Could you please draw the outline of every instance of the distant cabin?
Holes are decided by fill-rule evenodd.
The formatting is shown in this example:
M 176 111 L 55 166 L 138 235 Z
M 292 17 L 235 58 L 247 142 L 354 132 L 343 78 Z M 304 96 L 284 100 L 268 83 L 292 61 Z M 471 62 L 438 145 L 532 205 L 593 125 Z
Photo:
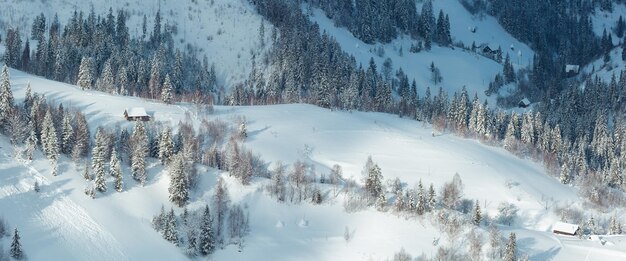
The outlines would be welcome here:
M 572 224 L 561 222 L 556 222 L 552 227 L 552 232 L 555 234 L 565 235 L 572 236 L 578 235 L 580 233 L 580 229 L 579 225 Z
M 574 65 L 568 64 L 567 66 L 566 64 L 565 70 L 566 74 L 571 77 L 577 75 L 579 72 L 580 66 L 578 65 Z
M 133 108 L 127 109 L 124 112 L 124 116 L 126 120 L 131 121 L 149 121 L 150 117 L 147 113 L 144 107 L 134 107 Z
M 492 57 L 496 57 L 499 53 L 499 47 L 492 44 L 484 44 L 479 47 L 481 48 L 483 55 L 484 55 Z
M 531 103 L 528 98 L 525 98 L 521 100 L 518 105 L 519 108 L 525 108 L 529 107 Z

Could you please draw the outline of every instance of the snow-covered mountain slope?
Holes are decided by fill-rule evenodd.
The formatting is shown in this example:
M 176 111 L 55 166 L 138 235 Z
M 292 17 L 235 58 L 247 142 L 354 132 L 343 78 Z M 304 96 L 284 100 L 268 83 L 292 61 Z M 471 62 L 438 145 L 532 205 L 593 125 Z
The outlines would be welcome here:
M 358 63 L 367 66 L 371 57 L 375 59 L 378 68 L 382 68 L 384 61 L 388 58 L 392 60 L 394 71 L 402 68 L 410 80 L 416 79 L 419 94 L 424 95 L 427 86 L 431 86 L 431 93 L 436 93 L 440 85 L 450 93 L 459 92 L 465 86 L 472 98 L 475 92 L 483 99 L 487 98 L 484 92 L 497 73 L 502 73 L 502 65 L 486 57 L 457 48 L 441 47 L 434 43 L 431 50 L 418 53 L 409 52 L 411 46 L 416 41 L 406 36 L 400 37 L 388 44 L 367 44 L 355 37 L 346 28 L 338 27 L 320 9 L 314 9 L 309 19 L 319 24 L 320 30 L 326 32 L 337 40 L 344 51 L 354 56 Z M 433 1 L 433 10 L 437 13 L 441 10 L 450 15 L 450 24 L 451 34 L 454 43 L 461 42 L 468 48 L 474 43 L 478 46 L 487 44 L 495 48 L 502 47 L 503 57 L 509 54 L 515 69 L 526 67 L 532 64 L 533 50 L 526 45 L 520 42 L 505 31 L 494 18 L 486 14 L 474 16 L 463 7 L 458 0 Z M 443 80 L 439 85 L 433 83 L 429 67 L 433 62 L 440 69 Z M 490 97 L 490 103 L 495 104 L 495 97 Z M 384 55 L 380 56 L 380 49 L 384 50 Z M 470 28 L 476 28 L 475 33 L 471 32 Z
M 61 24 L 66 24 L 71 17 L 74 11 L 84 12 L 86 17 L 92 8 L 97 15 L 106 15 L 111 7 L 115 16 L 120 8 L 128 11 L 128 21 L 129 33 L 134 36 L 140 36 L 142 32 L 143 15 L 147 16 L 147 31 L 148 37 L 152 31 L 156 13 L 160 9 L 163 25 L 168 24 L 173 28 L 175 42 L 178 48 L 185 49 L 187 44 L 197 47 L 202 55 L 206 55 L 211 63 L 215 63 L 219 83 L 229 87 L 246 79 L 251 71 L 251 61 L 253 53 L 259 59 L 272 42 L 266 39 L 266 46 L 262 48 L 259 39 L 259 31 L 262 21 L 262 17 L 256 13 L 253 6 L 246 0 L 232 0 L 164 1 L 158 0 L 144 1 L 138 0 L 116 1 L 80 1 L 58 0 L 36 1 L 4 0 L 0 9 L 0 32 L 4 38 L 9 27 L 20 28 L 22 37 L 29 36 L 33 19 L 42 12 L 45 16 L 49 25 L 56 13 Z M 270 35 L 272 24 L 265 23 L 266 36 Z
M 598 6 L 594 11 L 591 17 L 594 32 L 598 37 L 602 37 L 604 31 L 606 30 L 606 32 L 612 34 L 613 43 L 616 45 L 621 43 L 621 38 L 617 37 L 614 30 L 618 20 L 621 15 L 623 19 L 626 19 L 626 5 L 622 3 L 613 3 L 613 12 L 606 11 L 602 11 Z
M 584 66 L 581 70 L 582 76 L 589 77 L 594 80 L 596 76 L 602 80 L 608 83 L 610 82 L 613 76 L 615 76 L 616 80 L 619 81 L 620 74 L 626 67 L 626 62 L 622 60 L 622 47 L 617 47 L 610 51 L 609 56 L 610 60 L 607 62 L 604 61 L 604 57 L 599 58 Z
M 26 84 L 30 81 L 33 91 L 46 94 L 48 101 L 84 110 L 91 128 L 129 124 L 121 118 L 124 107 L 143 106 L 154 115 L 155 120 L 175 123 L 186 118 L 197 121 L 203 118 L 232 121 L 239 116 L 246 117 L 248 133 L 245 146 L 268 161 L 290 163 L 299 159 L 315 164 L 318 172 L 326 173 L 332 164 L 340 164 L 344 169 L 344 176 L 360 180 L 360 172 L 369 154 L 381 167 L 386 181 L 399 177 L 412 186 L 421 179 L 425 184 L 433 183 L 437 188 L 458 172 L 465 186 L 463 197 L 481 202 L 492 217 L 499 202 L 511 202 L 520 208 L 520 223 L 512 228 L 502 227 L 504 233 L 517 232 L 519 248 L 533 260 L 569 260 L 586 255 L 595 260 L 623 260 L 626 256 L 626 239 L 620 237 L 608 238 L 610 244 L 551 235 L 549 228 L 559 217 L 544 206 L 569 206 L 581 204 L 573 188 L 560 184 L 556 179 L 546 176 L 539 165 L 515 157 L 502 150 L 447 134 L 433 136 L 429 125 L 387 114 L 337 111 L 332 111 L 308 105 L 251 106 L 247 107 L 215 107 L 215 114 L 198 113 L 193 106 L 183 104 L 169 105 L 132 97 L 115 96 L 93 91 L 81 91 L 78 87 L 51 81 L 12 70 L 11 81 L 17 101 L 23 99 Z M 15 159 L 6 138 L 0 140 L 3 152 L 0 156 L 0 214 L 23 232 L 23 246 L 32 261 L 42 258 L 72 260 L 90 259 L 123 260 L 154 259 L 178 260 L 186 259 L 183 252 L 164 240 L 151 227 L 150 220 L 163 204 L 169 206 L 167 189 L 169 178 L 158 163 L 150 162 L 148 184 L 143 188 L 126 176 L 126 191 L 121 193 L 109 191 L 93 200 L 83 194 L 85 183 L 78 171 L 65 159 L 61 160 L 59 177 L 51 177 L 48 163 L 40 153 L 32 163 Z M 233 202 L 246 205 L 250 212 L 251 233 L 246 239 L 242 253 L 233 245 L 214 253 L 215 260 L 337 260 L 382 260 L 390 257 L 402 247 L 413 256 L 434 254 L 438 246 L 452 243 L 426 218 L 403 218 L 391 212 L 382 213 L 373 209 L 347 214 L 343 208 L 343 193 L 320 206 L 303 203 L 299 205 L 278 203 L 262 192 L 267 180 L 255 179 L 250 187 L 239 185 L 237 181 L 211 169 L 201 168 L 201 188 L 192 194 L 190 209 L 199 208 L 209 201 L 217 174 L 225 176 Z M 42 191 L 38 195 L 30 189 L 36 179 L 42 183 Z M 344 240 L 345 227 L 351 232 L 352 240 Z M 2 240 L 6 250 L 8 239 Z

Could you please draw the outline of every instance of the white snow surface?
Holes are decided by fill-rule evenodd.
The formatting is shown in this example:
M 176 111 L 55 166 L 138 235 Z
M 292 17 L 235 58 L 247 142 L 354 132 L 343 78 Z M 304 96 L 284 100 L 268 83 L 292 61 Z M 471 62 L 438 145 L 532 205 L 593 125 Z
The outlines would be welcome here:
M 533 260 L 581 260 L 586 255 L 593 260 L 625 260 L 626 239 L 622 236 L 606 237 L 604 246 L 598 242 L 552 235 L 549 229 L 559 218 L 550 211 L 543 210 L 545 205 L 578 204 L 577 190 L 561 184 L 554 178 L 547 176 L 539 165 L 516 157 L 503 150 L 447 134 L 433 136 L 430 125 L 387 114 L 358 112 L 332 111 L 302 104 L 269 106 L 217 107 L 212 115 L 196 113 L 195 107 L 183 104 L 169 105 L 143 99 L 111 95 L 93 91 L 81 91 L 78 87 L 48 80 L 11 70 L 12 87 L 18 103 L 23 99 L 26 84 L 30 81 L 33 91 L 46 94 L 47 100 L 84 111 L 92 129 L 101 126 L 130 125 L 121 117 L 125 107 L 140 106 L 153 113 L 155 120 L 174 123 L 187 117 L 196 123 L 203 118 L 233 121 L 239 116 L 246 116 L 248 136 L 245 142 L 246 147 L 271 162 L 303 160 L 316 165 L 317 172 L 326 172 L 334 163 L 344 167 L 344 176 L 360 180 L 360 172 L 368 155 L 381 166 L 386 181 L 398 177 L 412 186 L 421 179 L 426 184 L 434 183 L 437 189 L 458 172 L 465 186 L 463 197 L 478 200 L 485 208 L 484 213 L 494 216 L 499 202 L 511 202 L 520 208 L 520 222 L 513 227 L 502 227 L 503 233 L 517 232 L 519 249 Z M 7 219 L 11 227 L 18 227 L 22 233 L 22 244 L 30 260 L 186 260 L 183 252 L 166 241 L 151 228 L 150 220 L 163 203 L 169 209 L 168 192 L 169 177 L 157 161 L 149 161 L 149 179 L 144 188 L 125 176 L 126 191 L 119 193 L 112 191 L 112 180 L 108 181 L 109 191 L 92 200 L 82 193 L 86 183 L 70 161 L 62 157 L 59 167 L 60 176 L 52 177 L 48 161 L 38 152 L 34 162 L 15 159 L 11 146 L 5 138 L 0 138 L 0 214 Z M 452 243 L 428 219 L 399 217 L 394 212 L 379 212 L 373 209 L 350 213 L 343 211 L 343 194 L 319 206 L 303 203 L 299 205 L 278 203 L 261 191 L 267 180 L 256 178 L 250 186 L 239 185 L 237 181 L 212 169 L 201 168 L 201 188 L 192 194 L 190 209 L 200 208 L 210 199 L 217 175 L 223 175 L 228 183 L 232 202 L 243 204 L 250 213 L 251 233 L 246 239 L 242 253 L 233 244 L 217 251 L 212 257 L 216 260 L 384 260 L 403 248 L 413 256 L 434 254 L 438 246 Z M 30 189 L 36 179 L 40 182 L 42 191 L 37 194 Z M 346 226 L 350 232 L 351 240 L 343 239 Z M 8 250 L 9 238 L 0 240 Z

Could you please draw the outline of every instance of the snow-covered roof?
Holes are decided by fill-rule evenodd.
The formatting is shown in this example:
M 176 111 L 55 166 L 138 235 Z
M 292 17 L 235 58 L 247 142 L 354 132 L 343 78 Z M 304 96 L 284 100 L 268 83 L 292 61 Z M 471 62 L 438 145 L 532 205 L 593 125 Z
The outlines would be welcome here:
M 126 109 L 127 115 L 129 117 L 141 117 L 148 116 L 147 112 L 146 112 L 145 108 L 141 107 L 133 107 L 128 109 Z
M 570 72 L 578 73 L 579 71 L 580 66 L 578 65 L 574 65 L 568 64 L 567 66 L 566 64 L 566 68 L 565 71 L 569 73 Z
M 527 106 L 531 104 L 531 103 L 528 98 L 525 98 L 521 100 L 520 103 L 525 105 Z
M 562 232 L 574 235 L 579 228 L 579 226 L 575 224 L 571 224 L 562 222 L 556 222 L 552 227 L 553 232 L 555 231 Z

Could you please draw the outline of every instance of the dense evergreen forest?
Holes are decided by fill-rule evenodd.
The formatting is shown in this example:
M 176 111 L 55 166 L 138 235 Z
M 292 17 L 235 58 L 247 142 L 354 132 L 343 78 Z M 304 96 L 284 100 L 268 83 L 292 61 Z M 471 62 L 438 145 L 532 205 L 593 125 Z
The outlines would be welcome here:
M 51 79 L 78 85 L 84 88 L 129 95 L 160 99 L 168 102 L 172 99 L 193 101 L 203 103 L 211 103 L 217 90 L 217 83 L 215 69 L 206 56 L 199 60 L 195 47 L 190 47 L 183 51 L 175 48 L 172 36 L 173 27 L 167 24 L 162 25 L 160 12 L 156 12 L 153 29 L 148 32 L 146 15 L 144 16 L 141 34 L 137 37 L 131 37 L 126 23 L 127 15 L 124 10 L 119 10 L 116 17 L 111 8 L 107 15 L 101 16 L 93 10 L 86 15 L 81 11 L 76 11 L 64 27 L 56 16 L 50 20 L 42 14 L 34 18 L 30 37 L 15 29 L 9 29 L 5 41 L 6 50 L 4 60 L 7 65 Z M 30 40 L 36 41 L 36 49 L 31 53 Z

